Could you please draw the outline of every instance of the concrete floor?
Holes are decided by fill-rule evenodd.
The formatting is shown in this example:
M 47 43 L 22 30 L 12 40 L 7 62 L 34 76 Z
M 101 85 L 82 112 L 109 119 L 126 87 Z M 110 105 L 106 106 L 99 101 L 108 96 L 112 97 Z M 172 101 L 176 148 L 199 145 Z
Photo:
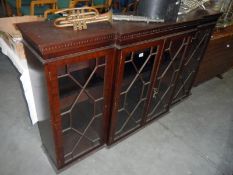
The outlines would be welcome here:
M 168 115 L 161 118 L 144 129 L 109 149 L 105 148 L 77 163 L 60 173 L 62 175 L 143 175 L 229 175 L 233 175 L 233 69 L 225 74 L 223 80 L 215 78 L 208 82 L 192 90 L 193 95 L 182 103 L 175 106 Z M 18 79 L 19 75 L 15 70 L 6 57 L 0 54 L 0 175 L 53 175 L 55 173 L 41 147 L 41 143 L 37 126 L 32 126 L 30 122 L 29 115 L 19 80 Z

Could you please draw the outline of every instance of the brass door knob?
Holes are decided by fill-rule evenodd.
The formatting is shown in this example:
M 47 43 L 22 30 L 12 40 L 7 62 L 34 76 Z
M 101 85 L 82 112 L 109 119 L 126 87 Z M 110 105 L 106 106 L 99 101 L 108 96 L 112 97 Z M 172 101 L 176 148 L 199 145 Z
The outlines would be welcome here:
M 158 89 L 157 88 L 153 88 L 153 98 L 157 98 L 156 97 L 158 93 Z

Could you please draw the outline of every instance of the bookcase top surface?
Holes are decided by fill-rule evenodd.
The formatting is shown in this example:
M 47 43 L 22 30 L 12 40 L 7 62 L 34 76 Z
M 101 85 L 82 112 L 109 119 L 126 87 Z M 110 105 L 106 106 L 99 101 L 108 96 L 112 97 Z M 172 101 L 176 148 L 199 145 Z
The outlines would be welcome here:
M 104 22 L 89 24 L 87 30 L 77 31 L 73 31 L 73 27 L 61 28 L 56 28 L 51 21 L 33 22 L 17 24 L 18 29 L 20 30 L 23 36 L 24 42 L 28 44 L 32 48 L 45 60 L 56 57 L 67 55 L 67 54 L 81 52 L 98 48 L 117 45 L 120 46 L 131 44 L 135 42 L 139 42 L 143 40 L 160 37 L 170 34 L 183 31 L 194 28 L 199 25 L 207 22 L 216 21 L 220 14 L 216 12 L 209 10 L 196 10 L 187 15 L 180 16 L 176 22 L 164 23 L 152 23 L 148 24 L 144 22 L 128 22 L 124 21 L 112 22 Z

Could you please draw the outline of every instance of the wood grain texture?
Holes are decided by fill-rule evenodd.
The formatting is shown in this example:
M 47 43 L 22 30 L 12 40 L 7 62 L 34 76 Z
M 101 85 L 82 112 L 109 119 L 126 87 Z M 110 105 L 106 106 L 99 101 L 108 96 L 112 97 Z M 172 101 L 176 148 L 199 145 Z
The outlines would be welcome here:
M 106 22 L 89 25 L 87 30 L 81 31 L 74 31 L 70 28 L 59 29 L 55 28 L 51 22 L 39 22 L 16 24 L 22 33 L 29 65 L 32 69 L 30 76 L 33 81 L 32 86 L 37 87 L 32 90 L 35 95 L 35 99 L 38 103 L 37 108 L 46 111 L 40 114 L 42 118 L 47 118 L 39 128 L 43 144 L 47 147 L 50 156 L 58 169 L 62 168 L 74 161 L 81 158 L 107 144 L 112 144 L 119 140 L 124 138 L 149 123 L 146 119 L 153 92 L 153 88 L 157 86 L 156 81 L 162 60 L 166 52 L 165 45 L 171 43 L 180 38 L 184 38 L 187 44 L 193 35 L 207 28 L 210 33 L 220 14 L 209 10 L 196 10 L 188 15 L 179 17 L 178 21 L 174 23 L 166 23 L 150 24 L 135 22 L 116 22 L 110 23 Z M 84 69 L 89 66 L 89 60 L 98 60 L 98 58 L 104 58 L 106 65 L 104 66 L 105 74 L 101 77 L 104 79 L 103 92 L 104 105 L 102 110 L 103 116 L 100 134 L 100 140 L 98 144 L 86 150 L 87 142 L 79 147 L 85 151 L 75 156 L 72 149 L 69 159 L 66 157 L 65 148 L 69 142 L 65 142 L 63 125 L 61 106 L 72 99 L 67 93 L 63 102 L 60 97 L 59 70 L 70 66 L 74 69 Z M 116 121 L 117 112 L 120 102 L 120 95 L 125 69 L 125 60 L 128 53 L 132 53 L 155 47 L 157 48 L 156 56 L 153 57 L 154 61 L 149 79 L 148 89 L 146 93 L 145 102 L 142 113 L 142 119 L 138 127 L 133 129 L 126 133 L 115 139 Z M 185 87 L 185 92 L 182 96 L 181 100 L 189 95 L 194 78 L 199 67 L 199 62 L 190 68 L 192 76 L 187 84 L 178 85 L 178 77 L 185 77 L 185 70 L 188 60 L 192 58 L 198 59 L 198 62 L 202 58 L 209 39 L 207 36 L 201 50 L 197 48 L 195 57 L 186 56 L 187 45 L 179 58 L 181 67 L 174 75 L 170 89 L 172 95 L 166 98 L 166 103 L 165 112 L 169 111 L 174 95 L 175 86 L 178 89 Z M 43 77 L 44 82 L 43 87 L 38 86 L 33 71 L 37 72 L 39 77 Z M 176 55 L 177 43 L 171 50 L 170 56 L 179 55 L 179 51 Z M 43 90 L 42 97 L 47 97 L 40 100 L 41 96 L 37 93 Z M 190 44 L 194 49 L 196 44 Z M 65 76 L 70 73 L 66 70 Z M 168 80 L 170 75 L 164 78 Z M 82 115 L 77 112 L 76 116 Z M 78 96 L 73 104 L 77 102 Z M 88 99 L 88 96 L 81 100 Z M 39 69 L 35 65 L 35 61 Z M 67 139 L 72 141 L 72 138 Z M 75 149 L 77 145 L 75 142 Z M 199 36 L 198 40 L 201 40 Z
M 17 26 L 21 32 L 24 38 L 38 53 L 41 56 L 46 60 L 52 57 L 63 56 L 61 55 L 67 54 L 81 52 L 101 47 L 104 47 L 116 44 L 120 47 L 131 43 L 140 42 L 142 38 L 144 39 L 149 39 L 165 35 L 177 33 L 186 30 L 190 29 L 195 28 L 199 25 L 204 24 L 208 22 L 213 22 L 219 17 L 218 13 L 211 11 L 200 10 L 196 10 L 188 15 L 182 16 L 178 20 L 177 22 L 169 23 L 150 23 L 150 24 L 138 22 L 123 22 L 125 21 L 117 22 L 105 22 L 88 25 L 88 30 L 75 31 L 71 28 L 66 28 L 58 29 L 54 27 L 52 22 L 35 22 L 29 23 L 17 24 Z

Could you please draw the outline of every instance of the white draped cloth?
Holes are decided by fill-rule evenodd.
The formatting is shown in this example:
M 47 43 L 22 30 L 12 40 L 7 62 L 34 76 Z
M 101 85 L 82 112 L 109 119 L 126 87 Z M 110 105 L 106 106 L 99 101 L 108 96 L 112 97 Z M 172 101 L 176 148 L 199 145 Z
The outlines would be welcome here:
M 25 59 L 20 58 L 14 51 L 14 50 L 9 47 L 4 40 L 0 37 L 0 46 L 4 55 L 8 56 L 11 61 L 21 75 L 20 77 L 20 81 L 21 81 L 24 93 L 27 103 L 29 110 L 31 120 L 33 124 L 37 123 L 38 119 L 33 95 L 29 73 L 27 64 L 27 60 Z

